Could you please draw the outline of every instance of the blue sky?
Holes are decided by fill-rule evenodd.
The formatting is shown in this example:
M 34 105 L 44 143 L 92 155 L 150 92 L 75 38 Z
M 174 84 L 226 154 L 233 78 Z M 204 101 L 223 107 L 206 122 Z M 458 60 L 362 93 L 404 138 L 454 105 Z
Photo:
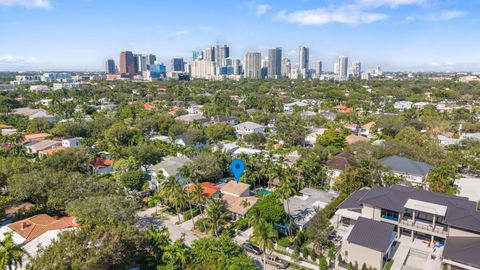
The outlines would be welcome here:
M 480 0 L 246 0 L 186 0 L 178 1 L 156 0 L 0 0 L 0 70 L 103 70 L 105 57 L 117 59 L 121 50 L 131 50 L 137 53 L 153 53 L 168 64 L 171 57 L 178 56 L 190 58 L 192 49 L 201 49 L 217 42 L 229 44 L 232 56 L 242 58 L 246 51 L 260 51 L 264 55 L 269 47 L 278 46 L 283 48 L 284 55 L 297 62 L 297 50 L 299 45 L 309 46 L 312 60 L 321 59 L 326 70 L 331 70 L 338 55 L 348 55 L 351 61 L 360 60 L 366 69 L 380 64 L 384 70 L 439 71 L 480 71 Z

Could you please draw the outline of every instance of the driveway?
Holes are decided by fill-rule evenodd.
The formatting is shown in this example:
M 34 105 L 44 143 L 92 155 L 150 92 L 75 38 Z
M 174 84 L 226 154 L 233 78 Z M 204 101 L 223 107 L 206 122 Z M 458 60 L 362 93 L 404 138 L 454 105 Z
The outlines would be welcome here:
M 150 208 L 143 211 L 137 213 L 139 219 L 138 226 L 141 228 L 148 229 L 152 225 L 156 227 L 166 226 L 170 233 L 170 239 L 174 242 L 181 239 L 184 234 L 185 240 L 185 244 L 191 247 L 193 241 L 203 236 L 183 228 L 179 225 L 176 224 L 177 219 L 176 215 L 167 220 L 160 219 L 152 217 L 155 212 L 155 208 Z

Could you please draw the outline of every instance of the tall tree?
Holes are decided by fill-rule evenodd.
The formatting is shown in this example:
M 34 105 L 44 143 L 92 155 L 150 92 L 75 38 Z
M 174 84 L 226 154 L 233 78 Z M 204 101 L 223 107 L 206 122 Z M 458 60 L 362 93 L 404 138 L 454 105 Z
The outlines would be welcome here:
M 12 233 L 6 233 L 3 240 L 0 243 L 0 269 L 8 268 L 10 270 L 19 266 L 21 267 L 23 264 L 22 257 L 24 256 L 25 252 L 21 246 L 14 244 L 13 237 Z
M 268 249 L 272 250 L 274 241 L 278 236 L 276 231 L 274 230 L 272 225 L 263 220 L 264 221 L 259 221 L 255 227 L 254 225 L 253 231 L 252 240 L 258 244 L 261 249 L 262 247 L 263 253 L 263 259 L 264 269 L 266 269 L 266 253 L 267 249 Z
M 454 195 L 458 193 L 459 190 L 457 185 L 455 184 L 455 180 L 459 178 L 455 167 L 451 166 L 444 166 L 438 167 L 433 169 L 428 173 L 427 180 L 430 190 L 437 192 L 440 192 Z
M 219 232 L 220 226 L 224 225 L 226 224 L 229 217 L 229 215 L 226 211 L 224 203 L 221 199 L 215 198 L 211 198 L 207 201 L 205 209 L 206 221 L 213 230 L 215 236 L 219 236 Z

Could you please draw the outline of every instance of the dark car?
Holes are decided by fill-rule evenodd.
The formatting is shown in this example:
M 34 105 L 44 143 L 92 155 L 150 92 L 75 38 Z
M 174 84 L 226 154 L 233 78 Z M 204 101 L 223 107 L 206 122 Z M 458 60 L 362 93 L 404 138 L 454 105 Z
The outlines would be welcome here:
M 248 252 L 253 253 L 257 255 L 263 254 L 262 253 L 262 252 L 259 248 L 248 243 L 243 243 L 242 246 L 243 250 L 244 249 Z
M 274 266 L 278 269 L 287 269 L 289 265 L 289 262 L 278 257 L 279 256 L 272 255 L 268 255 L 267 258 L 266 263 L 270 265 Z

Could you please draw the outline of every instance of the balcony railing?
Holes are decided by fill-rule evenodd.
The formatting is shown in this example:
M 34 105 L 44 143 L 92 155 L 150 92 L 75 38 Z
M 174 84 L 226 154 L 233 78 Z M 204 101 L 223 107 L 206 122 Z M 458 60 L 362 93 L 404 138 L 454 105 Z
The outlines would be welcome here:
M 404 219 L 400 220 L 400 222 L 402 225 L 406 225 L 410 227 L 421 229 L 428 231 L 435 232 L 441 234 L 447 234 L 447 231 L 445 227 L 441 225 L 437 225 L 434 227 L 433 225 L 420 222 L 415 222 L 411 219 Z

